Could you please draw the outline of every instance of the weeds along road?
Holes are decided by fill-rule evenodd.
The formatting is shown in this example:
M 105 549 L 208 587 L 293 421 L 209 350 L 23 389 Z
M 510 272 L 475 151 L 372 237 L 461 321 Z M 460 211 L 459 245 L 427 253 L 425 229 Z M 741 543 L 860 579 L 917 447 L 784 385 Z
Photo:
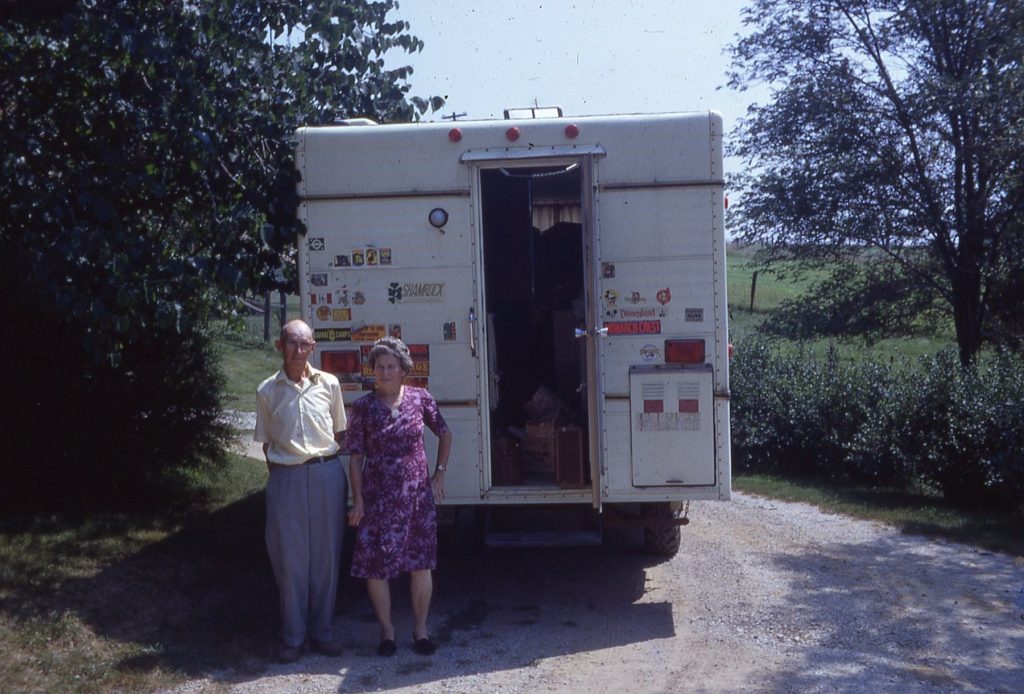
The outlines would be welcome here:
M 405 583 L 393 585 L 400 652 L 388 660 L 375 656 L 377 629 L 360 585 L 350 585 L 336 627 L 347 648 L 339 659 L 308 656 L 292 666 L 269 665 L 261 674 L 221 672 L 183 686 L 178 691 L 221 689 L 242 692 L 390 691 L 425 692 L 1018 692 L 1024 689 L 1024 565 L 1019 559 L 898 533 L 881 525 L 824 514 L 810 507 L 736 494 L 730 503 L 693 503 L 679 555 L 667 561 L 649 557 L 621 537 L 601 548 L 498 550 L 444 546 L 435 582 L 432 629 L 442 648 L 434 658 L 419 657 L 410 650 L 410 616 Z

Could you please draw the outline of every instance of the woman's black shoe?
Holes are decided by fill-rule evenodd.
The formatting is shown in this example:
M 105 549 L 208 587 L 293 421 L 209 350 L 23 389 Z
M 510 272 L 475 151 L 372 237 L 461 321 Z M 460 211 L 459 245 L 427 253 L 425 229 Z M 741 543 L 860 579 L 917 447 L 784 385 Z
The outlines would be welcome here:
M 424 637 L 414 640 L 414 651 L 420 655 L 427 656 L 433 655 L 436 651 L 437 648 L 435 643 L 428 637 Z
M 381 639 L 376 653 L 380 656 L 389 657 L 395 655 L 397 651 L 396 642 L 392 639 Z

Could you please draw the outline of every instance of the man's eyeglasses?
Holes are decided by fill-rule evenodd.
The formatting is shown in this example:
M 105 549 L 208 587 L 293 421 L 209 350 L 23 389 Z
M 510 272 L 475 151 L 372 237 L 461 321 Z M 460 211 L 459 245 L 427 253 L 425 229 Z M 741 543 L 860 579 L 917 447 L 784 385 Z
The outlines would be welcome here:
M 291 348 L 300 351 L 310 351 L 314 348 L 315 344 L 314 342 L 288 340 L 284 343 Z

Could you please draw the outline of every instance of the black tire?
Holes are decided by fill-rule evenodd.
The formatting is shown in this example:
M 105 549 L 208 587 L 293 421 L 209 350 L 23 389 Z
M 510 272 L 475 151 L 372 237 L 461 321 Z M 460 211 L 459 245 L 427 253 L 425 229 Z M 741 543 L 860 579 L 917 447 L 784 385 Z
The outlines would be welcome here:
M 649 527 L 645 525 L 644 530 L 644 547 L 648 552 L 663 556 L 673 556 L 677 554 L 680 547 L 681 537 L 681 528 L 677 525 L 670 525 L 659 527 Z M 672 509 L 669 502 L 662 503 L 644 504 L 643 515 L 645 519 L 654 519 L 659 520 L 676 517 L 676 513 Z

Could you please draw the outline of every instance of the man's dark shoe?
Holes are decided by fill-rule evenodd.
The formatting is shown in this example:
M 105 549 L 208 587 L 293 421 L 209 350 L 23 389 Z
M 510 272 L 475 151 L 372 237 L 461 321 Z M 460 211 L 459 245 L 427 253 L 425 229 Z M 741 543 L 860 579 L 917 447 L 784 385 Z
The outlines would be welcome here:
M 343 649 L 341 643 L 337 641 L 314 641 L 312 643 L 312 650 L 316 653 L 326 656 L 334 657 L 342 655 Z
M 278 662 L 285 664 L 296 662 L 301 658 L 303 651 L 301 644 L 300 646 L 285 646 L 279 650 L 277 656 Z

